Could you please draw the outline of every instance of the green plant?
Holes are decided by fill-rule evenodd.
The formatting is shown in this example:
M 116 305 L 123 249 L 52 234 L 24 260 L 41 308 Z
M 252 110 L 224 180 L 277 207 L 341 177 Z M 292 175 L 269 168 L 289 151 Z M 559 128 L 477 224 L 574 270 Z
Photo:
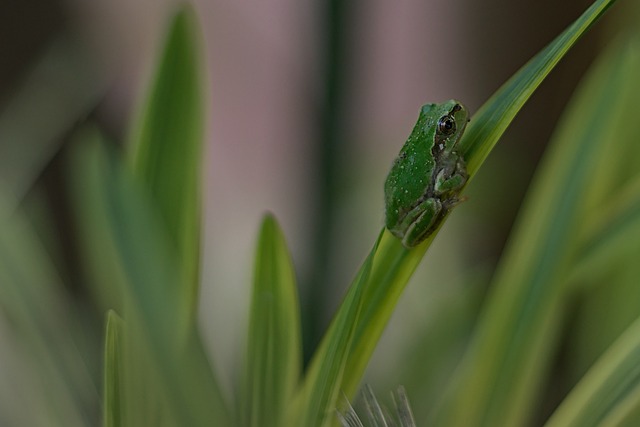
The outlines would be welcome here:
M 104 359 L 103 425 L 107 426 L 326 425 L 339 422 L 335 411 L 345 399 L 353 399 L 376 344 L 406 284 L 437 233 L 410 251 L 383 229 L 346 294 L 308 368 L 302 373 L 300 324 L 296 284 L 284 237 L 272 215 L 265 216 L 257 246 L 244 377 L 233 407 L 222 391 L 208 360 L 196 321 L 200 252 L 200 162 L 203 119 L 200 70 L 194 15 L 187 7 L 176 14 L 148 99 L 124 155 L 112 149 L 97 129 L 86 128 L 77 137 L 71 182 L 89 281 L 107 316 Z M 526 425 L 535 410 L 550 358 L 557 344 L 567 300 L 607 276 L 612 286 L 627 289 L 637 267 L 631 262 L 640 230 L 640 190 L 638 176 L 620 165 L 639 155 L 634 143 L 640 133 L 633 106 L 639 87 L 638 41 L 620 40 L 604 55 L 578 92 L 542 165 L 509 246 L 503 258 L 460 370 L 432 415 L 430 426 Z M 0 224 L 0 299 L 3 309 L 26 339 L 52 407 L 41 409 L 49 418 L 45 424 L 71 426 L 91 423 L 83 402 L 90 386 L 84 377 L 64 374 L 80 358 L 63 331 L 73 324 L 73 310 L 45 284 L 57 281 L 52 263 L 23 216 L 10 209 Z M 600 335 L 601 348 L 585 350 L 584 371 L 620 331 L 627 329 L 585 376 L 547 423 L 552 426 L 629 425 L 640 422 L 640 377 L 636 371 L 640 341 L 631 300 L 617 301 L 631 314 Z M 511 78 L 474 116 L 460 144 L 471 180 L 518 111 L 561 58 L 616 0 L 598 0 L 570 27 Z

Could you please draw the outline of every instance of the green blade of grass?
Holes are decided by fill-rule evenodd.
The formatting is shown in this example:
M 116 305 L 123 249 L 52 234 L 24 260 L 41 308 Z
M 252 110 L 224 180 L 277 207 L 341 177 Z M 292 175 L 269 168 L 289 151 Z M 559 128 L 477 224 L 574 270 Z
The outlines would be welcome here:
M 298 397 L 295 408 L 300 408 L 300 412 L 295 415 L 298 421 L 291 424 L 311 427 L 327 425 L 336 419 L 337 400 L 342 388 L 343 377 L 348 369 L 348 359 L 353 342 L 356 328 L 363 304 L 363 297 L 367 288 L 371 283 L 369 279 L 373 262 L 373 258 L 382 237 L 381 233 L 358 275 L 349 289 L 339 310 L 333 320 L 318 349 L 315 353 Z
M 638 410 L 640 406 L 640 336 L 640 317 L 625 332 L 588 372 L 554 413 L 544 427 L 584 427 L 610 425 L 621 425 L 626 418 L 628 425 L 635 425 L 631 421 L 640 421 Z
M 577 41 L 602 15 L 617 0 L 598 0 L 593 3 L 579 18 L 553 41 L 526 64 L 495 93 L 480 109 L 472 118 L 459 145 L 459 149 L 467 162 L 467 169 L 471 178 L 489 154 L 499 139 L 522 107 L 541 83 L 562 58 Z
M 629 391 L 624 398 L 620 400 L 610 412 L 606 414 L 599 427 L 635 427 L 640 425 L 640 384 L 636 384 L 633 390 Z
M 435 233 L 417 247 L 411 250 L 404 248 L 399 240 L 385 229 L 372 259 L 373 263 L 369 277 L 369 282 L 363 292 L 363 307 L 355 329 L 353 346 L 350 352 L 346 370 L 342 380 L 341 389 L 349 399 L 353 399 L 370 358 L 381 335 L 391 316 L 401 294 L 435 236 Z
M 123 404 L 122 399 L 124 398 L 123 393 L 122 365 L 123 349 L 123 332 L 124 324 L 123 319 L 116 314 L 112 309 L 107 314 L 107 318 L 105 335 L 104 358 L 104 378 L 103 417 L 103 427 L 119 427 L 124 425 L 122 412 Z
M 148 97 L 144 103 L 140 120 L 134 126 L 129 146 L 129 151 L 135 174 L 152 196 L 178 255 L 182 267 L 183 279 L 175 285 L 180 286 L 183 292 L 187 294 L 190 314 L 194 320 L 197 307 L 200 252 L 201 171 L 204 118 L 203 103 L 203 89 L 196 32 L 195 15 L 190 7 L 184 5 L 174 17 Z
M 535 178 L 509 243 L 498 267 L 492 288 L 465 361 L 453 386 L 436 415 L 433 426 L 474 426 L 525 425 L 539 398 L 540 387 L 549 368 L 549 358 L 556 348 L 556 340 L 561 329 L 562 305 L 567 288 L 563 286 L 576 255 L 577 244 L 587 215 L 586 200 L 604 152 L 616 142 L 610 138 L 610 131 L 624 107 L 624 89 L 635 76 L 628 67 L 629 56 L 618 50 L 602 56 L 583 82 L 574 97 Z
M 135 381 L 143 381 L 142 386 L 126 391 L 127 401 L 126 418 L 131 426 L 148 425 L 177 425 L 194 426 L 231 425 L 227 408 L 213 372 L 208 362 L 195 326 L 184 316 L 188 306 L 179 300 L 188 297 L 174 284 L 181 277 L 174 247 L 146 194 L 135 179 L 115 156 L 109 156 L 98 134 L 89 132 L 82 137 L 76 154 L 72 180 L 84 254 L 92 267 L 91 278 L 103 286 L 115 287 L 121 295 L 122 316 L 127 323 L 125 342 L 128 347 L 124 361 L 129 384 Z M 140 389 L 149 393 L 134 393 Z
M 242 415 L 245 426 L 280 426 L 285 425 L 287 411 L 295 388 L 299 381 L 301 365 L 301 353 L 300 318 L 294 271 L 283 235 L 274 217 L 268 214 L 263 220 L 257 249 L 249 326 L 245 386 L 242 405 Z
M 461 142 L 461 149 L 465 156 L 470 176 L 473 176 L 506 128 L 526 101 L 558 62 L 578 39 L 616 0 L 602 0 L 596 2 L 574 23 L 552 43 L 529 62 L 488 101 L 473 118 Z M 348 398 L 352 398 L 377 342 L 381 335 L 405 286 L 437 233 L 437 229 L 428 240 L 409 252 L 397 240 L 386 232 L 375 256 L 370 279 L 372 283 L 365 292 L 363 310 L 356 327 L 353 346 L 343 380 L 343 389 Z
M 575 290 L 579 299 L 579 304 L 573 318 L 566 355 L 571 361 L 565 371 L 566 378 L 574 384 L 603 352 L 640 314 L 640 289 L 637 278 L 640 273 L 640 266 L 636 261 L 640 248 L 640 176 L 637 165 L 640 152 L 638 141 L 640 126 L 636 112 L 637 98 L 640 91 L 640 80 L 631 78 L 627 80 L 623 93 L 623 107 L 618 109 L 617 122 L 610 126 L 608 137 L 614 142 L 602 154 L 601 167 L 593 171 L 594 177 L 589 192 L 585 211 L 590 213 L 580 238 L 580 247 L 570 281 L 576 285 Z M 625 64 L 631 76 L 640 74 L 640 38 L 628 38 L 628 32 L 610 47 L 622 50 L 628 59 Z

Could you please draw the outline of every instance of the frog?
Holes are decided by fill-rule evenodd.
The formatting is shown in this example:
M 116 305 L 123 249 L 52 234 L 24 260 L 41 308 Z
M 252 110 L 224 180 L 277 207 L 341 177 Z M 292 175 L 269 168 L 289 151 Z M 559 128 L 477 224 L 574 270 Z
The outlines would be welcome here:
M 413 248 L 429 237 L 439 226 L 448 213 L 465 199 L 459 195 L 468 180 L 465 161 L 459 150 L 458 144 L 470 119 L 468 109 L 461 103 L 453 99 L 439 104 L 427 104 L 421 107 L 417 122 L 394 162 L 384 184 L 385 210 L 385 227 L 408 248 Z

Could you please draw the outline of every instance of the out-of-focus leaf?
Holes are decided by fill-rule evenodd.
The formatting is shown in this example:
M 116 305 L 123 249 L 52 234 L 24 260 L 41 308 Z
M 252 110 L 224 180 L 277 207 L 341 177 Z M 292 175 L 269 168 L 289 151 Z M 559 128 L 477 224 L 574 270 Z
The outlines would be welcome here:
M 638 246 L 640 239 L 640 177 L 620 190 L 620 192 L 609 197 L 607 205 L 591 215 L 591 221 L 585 226 L 577 264 L 571 276 L 573 282 L 588 282 L 609 266 L 613 264 L 625 253 Z
M 575 285 L 575 292 L 579 297 L 579 305 L 573 323 L 574 327 L 568 339 L 567 356 L 572 362 L 568 364 L 565 374 L 570 381 L 575 382 L 632 321 L 640 315 L 640 288 L 637 281 L 640 276 L 640 265 L 637 261 L 640 250 L 640 178 L 609 199 L 610 203 L 603 203 L 603 210 L 591 211 L 596 219 L 584 234 L 585 237 L 579 251 L 577 264 L 572 272 L 570 282 Z M 635 144 L 636 140 L 631 139 L 629 143 Z
M 143 105 L 141 117 L 134 127 L 129 146 L 129 151 L 135 174 L 143 184 L 145 190 L 151 195 L 172 243 L 175 247 L 182 274 L 181 280 L 174 283 L 189 297 L 184 299 L 189 305 L 189 315 L 195 320 L 199 280 L 201 200 L 201 171 L 204 119 L 203 102 L 204 88 L 199 57 L 197 30 L 195 15 L 191 7 L 183 6 L 174 17 L 148 97 Z
M 5 202 L 5 194 L 0 196 L 0 311 L 3 329 L 11 332 L 11 337 L 3 337 L 3 343 L 12 337 L 16 346 L 3 347 L 2 361 L 8 363 L 14 356 L 21 355 L 22 372 L 11 372 L 16 382 L 11 399 L 21 395 L 25 399 L 10 408 L 0 404 L 2 409 L 13 412 L 13 421 L 21 425 L 83 426 L 93 424 L 95 420 L 89 413 L 98 406 L 98 393 L 69 332 L 71 322 L 83 320 L 76 317 L 72 306 L 61 294 L 63 287 L 56 271 L 36 235 L 20 210 L 14 210 L 15 201 Z
M 571 263 L 575 261 L 578 239 L 588 212 L 585 208 L 588 193 L 603 153 L 615 142 L 608 137 L 623 107 L 623 92 L 630 79 L 636 79 L 627 66 L 628 57 L 617 51 L 602 57 L 592 69 L 574 97 L 535 178 L 523 209 L 497 270 L 494 283 L 465 361 L 433 424 L 439 426 L 474 426 L 525 425 L 537 403 L 541 384 L 549 368 L 549 359 L 556 349 L 556 341 L 561 328 L 563 302 L 567 289 L 565 283 Z
M 301 363 L 301 355 L 300 318 L 294 271 L 283 235 L 274 217 L 268 214 L 263 221 L 256 256 L 248 342 L 245 387 L 242 415 L 245 426 L 281 426 L 286 424 L 286 415 L 292 400 L 293 393 L 299 382 Z
M 636 261 L 640 252 L 640 175 L 638 171 L 640 124 L 635 113 L 640 87 L 640 80 L 630 77 L 621 91 L 621 106 L 618 110 L 617 121 L 610 126 L 608 136 L 614 142 L 602 153 L 598 168 L 592 171 L 593 177 L 585 210 L 588 214 L 588 220 L 580 237 L 580 247 L 570 281 L 577 285 L 575 291 L 579 299 L 567 350 L 567 356 L 570 361 L 565 372 L 571 383 L 575 383 L 612 342 L 640 315 L 640 288 L 638 284 L 640 265 Z M 625 65 L 630 76 L 640 75 L 640 39 L 627 37 L 618 41 L 609 48 L 620 50 L 626 58 Z
M 430 302 L 429 307 L 436 307 L 425 326 L 417 326 L 411 330 L 411 343 L 384 375 L 384 386 L 378 389 L 392 389 L 402 383 L 412 401 L 421 403 L 412 407 L 417 420 L 424 420 L 432 412 L 442 393 L 458 366 L 475 325 L 486 287 L 486 276 L 482 280 L 485 286 L 481 286 L 477 276 L 484 276 L 477 271 L 466 275 L 464 288 L 440 300 L 435 304 Z
M 230 425 L 228 410 L 206 356 L 196 329 L 185 314 L 189 307 L 182 302 L 189 297 L 175 285 L 180 276 L 176 250 L 146 193 L 140 188 L 140 184 L 116 157 L 108 155 L 96 132 L 88 132 L 80 138 L 82 145 L 77 148 L 72 178 L 84 253 L 91 267 L 91 278 L 102 287 L 111 285 L 121 294 L 120 309 L 126 322 L 124 370 L 131 379 L 133 393 L 126 393 L 126 418 L 128 426 L 151 425 L 174 425 L 197 426 Z M 145 382 L 142 386 L 136 386 L 135 381 Z M 135 393 L 141 389 L 149 393 Z
M 640 369 L 640 317 L 624 333 L 606 352 L 588 372 L 550 418 L 544 427 L 575 427 L 637 425 L 640 420 Z
M 123 404 L 123 393 L 124 385 L 123 380 L 122 359 L 124 356 L 123 334 L 124 322 L 112 309 L 107 314 L 107 318 L 105 336 L 104 361 L 104 377 L 103 418 L 103 427 L 119 427 L 124 425 L 122 412 Z
M 31 187 L 46 165 L 58 150 L 64 135 L 98 103 L 106 88 L 106 78 L 90 60 L 89 53 L 85 51 L 76 43 L 63 36 L 54 40 L 36 60 L 12 97 L 0 112 L 0 179 L 19 202 Z

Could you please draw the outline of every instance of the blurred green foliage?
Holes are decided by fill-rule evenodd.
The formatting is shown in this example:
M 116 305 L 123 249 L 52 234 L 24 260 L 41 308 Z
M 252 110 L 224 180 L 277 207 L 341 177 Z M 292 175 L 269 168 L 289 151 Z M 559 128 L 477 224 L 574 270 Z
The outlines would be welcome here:
M 202 74 L 196 20 L 192 9 L 183 6 L 174 17 L 152 83 L 124 155 L 98 129 L 88 126 L 75 135 L 68 185 L 77 226 L 82 265 L 92 300 L 106 317 L 101 377 L 90 370 L 90 353 L 80 344 L 85 316 L 63 289 L 56 267 L 20 204 L 4 193 L 0 199 L 0 304 L 5 322 L 0 330 L 3 347 L 2 367 L 18 386 L 13 396 L 0 398 L 0 423 L 4 425 L 104 426 L 327 425 L 339 423 L 337 413 L 355 396 L 368 363 L 406 285 L 436 235 L 410 251 L 383 229 L 354 279 L 306 370 L 302 366 L 302 326 L 296 281 L 285 239 L 273 215 L 265 216 L 257 244 L 248 337 L 242 383 L 232 398 L 224 393 L 205 348 L 197 320 L 200 261 L 201 172 L 203 125 Z M 539 169 L 486 297 L 469 287 L 443 306 L 425 335 L 415 329 L 416 352 L 388 370 L 402 374 L 419 423 L 447 426 L 549 425 L 554 426 L 636 425 L 640 423 L 640 335 L 637 331 L 640 314 L 637 253 L 640 249 L 640 183 L 636 165 L 640 127 L 634 107 L 640 91 L 640 42 L 637 34 L 625 33 L 608 47 L 576 92 Z M 552 69 L 615 0 L 597 0 L 580 18 L 509 80 L 474 116 L 460 147 L 474 176 L 509 124 Z M 564 357 L 566 381 L 560 399 L 547 402 L 555 411 L 550 417 L 539 408 L 554 385 L 552 373 L 559 356 Z M 377 402 L 370 391 L 368 402 Z

